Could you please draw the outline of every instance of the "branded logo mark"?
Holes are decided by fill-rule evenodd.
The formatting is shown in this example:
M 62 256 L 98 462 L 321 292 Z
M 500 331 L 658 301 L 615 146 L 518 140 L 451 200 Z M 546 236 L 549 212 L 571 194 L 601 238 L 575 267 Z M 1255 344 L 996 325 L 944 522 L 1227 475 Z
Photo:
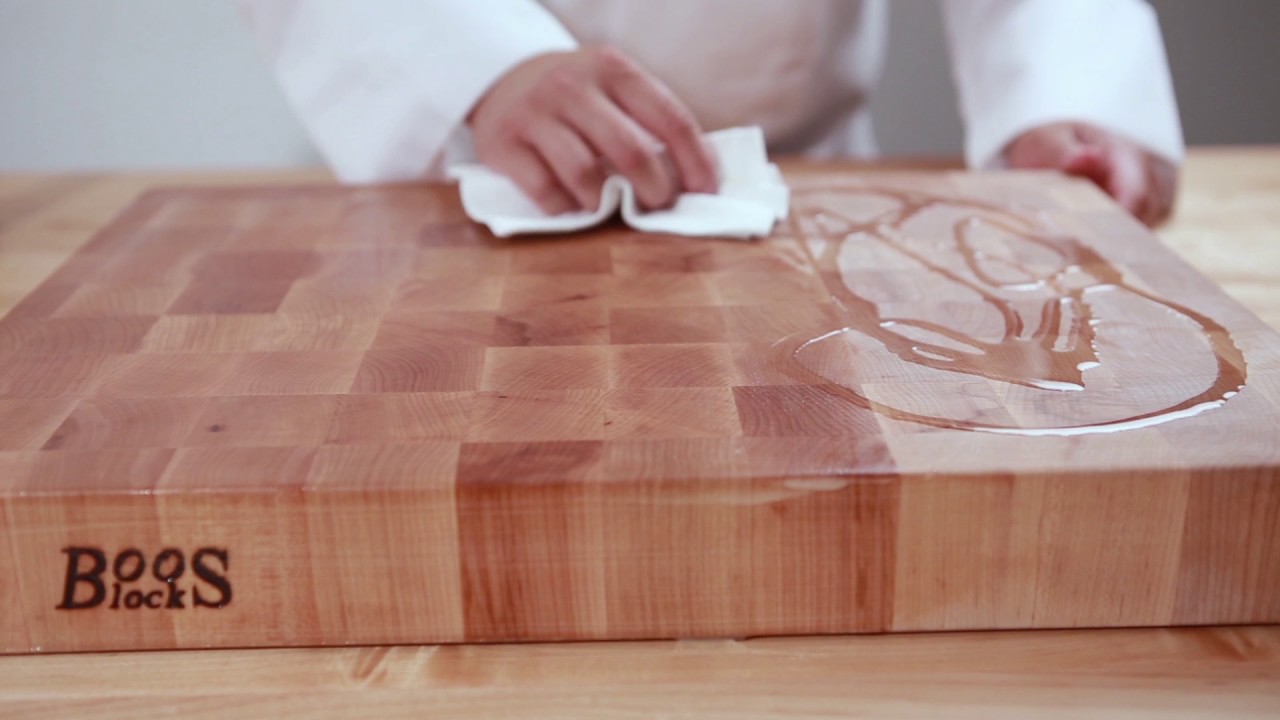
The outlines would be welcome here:
M 230 604 L 233 596 L 229 573 L 229 552 L 226 548 L 200 547 L 188 556 L 180 548 L 164 548 L 149 560 L 146 554 L 138 548 L 126 548 L 113 556 L 99 547 L 70 546 L 61 550 L 66 556 L 66 573 L 59 610 L 85 610 L 104 606 L 113 610 L 180 610 L 188 607 L 218 609 Z

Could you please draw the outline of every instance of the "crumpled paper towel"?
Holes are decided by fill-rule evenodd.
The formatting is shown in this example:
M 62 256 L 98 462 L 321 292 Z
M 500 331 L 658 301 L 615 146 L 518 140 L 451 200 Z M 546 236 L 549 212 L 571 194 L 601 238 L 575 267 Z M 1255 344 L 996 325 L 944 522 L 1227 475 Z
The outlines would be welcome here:
M 623 220 L 631 227 L 641 231 L 684 235 L 750 238 L 769 234 L 776 221 L 786 218 L 789 207 L 789 191 L 777 166 L 768 161 L 763 133 L 759 127 L 739 127 L 709 133 L 705 136 L 717 158 L 720 182 L 718 194 L 682 193 L 671 208 L 645 212 L 638 207 L 631 181 L 620 175 L 610 176 L 603 185 L 601 206 L 594 211 L 579 211 L 548 217 L 509 179 L 479 164 L 452 165 L 448 175 L 459 181 L 462 204 L 469 218 L 486 225 L 494 234 L 502 237 L 530 233 L 564 233 L 582 230 L 600 224 L 620 209 Z

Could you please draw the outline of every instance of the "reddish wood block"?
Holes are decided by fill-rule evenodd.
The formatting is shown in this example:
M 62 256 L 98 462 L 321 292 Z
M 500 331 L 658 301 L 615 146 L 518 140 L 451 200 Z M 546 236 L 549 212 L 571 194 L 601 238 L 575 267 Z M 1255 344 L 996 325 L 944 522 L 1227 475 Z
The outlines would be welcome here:
M 20 300 L 5 316 L 6 320 L 14 320 L 51 317 L 70 297 L 80 287 L 81 283 L 73 281 L 67 281 L 56 283 L 50 278 Z
M 117 556 L 130 549 L 162 547 L 155 497 L 144 491 L 154 483 L 129 482 L 128 478 L 150 477 L 155 465 L 148 462 L 117 462 L 118 451 L 87 453 L 40 453 L 44 456 L 59 456 L 56 464 L 41 458 L 42 470 L 56 475 L 65 470 L 82 482 L 88 469 L 103 489 L 88 497 L 76 493 L 73 482 L 64 487 L 73 496 L 31 495 L 6 499 L 12 566 L 25 583 L 17 587 L 27 631 L 28 651 L 58 652 L 74 648 L 107 649 L 121 644 L 141 648 L 173 646 L 179 642 L 173 630 L 172 615 L 154 617 L 141 624 L 125 610 L 124 593 L 117 604 L 110 569 Z M 101 595 L 89 581 L 71 586 L 70 603 L 91 606 L 98 599 L 102 611 L 58 609 L 68 603 L 66 583 L 67 565 L 74 558 L 83 572 L 104 571 Z M 139 565 L 136 557 L 127 558 L 121 569 L 129 576 Z M 143 452 L 166 460 L 173 450 Z M 102 553 L 100 565 L 91 554 L 94 550 Z M 161 589 L 150 585 L 149 592 Z
M 504 241 L 498 240 L 484 228 L 462 218 L 458 218 L 451 221 L 433 222 L 422 226 L 416 238 L 417 245 L 429 249 L 482 246 L 493 247 L 502 245 Z M 386 208 L 379 208 L 379 220 L 385 218 Z M 420 223 L 423 214 L 421 209 L 416 214 L 416 218 Z
M 611 440 L 605 444 L 606 476 L 631 478 L 638 481 L 694 479 L 708 477 L 735 478 L 749 477 L 754 473 L 741 438 L 733 437 L 698 438 L 632 439 Z
M 54 452 L 4 453 L 6 490 L 20 491 L 26 495 L 56 495 L 90 488 L 97 494 L 143 492 L 154 490 L 174 454 L 174 449 L 156 448 L 110 448 L 84 451 L 73 450 Z
M 736 342 L 772 344 L 783 338 L 811 339 L 844 326 L 845 322 L 840 317 L 839 310 L 831 304 L 776 303 L 766 307 L 758 305 L 728 306 L 720 309 L 725 319 L 727 336 Z
M 96 395 L 135 397 L 200 397 L 221 394 L 228 383 L 241 356 L 227 353 L 210 354 L 194 353 L 167 353 L 163 354 L 138 354 L 113 357 L 101 374 L 101 381 L 93 388 Z
M 481 389 L 497 391 L 528 391 L 585 388 L 607 388 L 609 383 L 607 350 L 600 347 L 513 347 L 509 348 L 491 348 L 486 351 L 484 359 L 484 372 L 481 384 Z
M 610 342 L 609 308 L 606 303 L 599 301 L 576 301 L 533 307 L 521 310 L 502 310 L 497 318 L 495 346 L 557 346 L 606 345 Z
M 610 385 L 616 387 L 730 387 L 738 383 L 730 348 L 721 344 L 689 345 L 635 345 L 612 348 L 609 357 Z
M 228 249 L 251 251 L 265 251 L 307 249 L 315 247 L 318 238 L 331 232 L 345 211 L 346 203 L 337 196 L 331 199 L 301 198 L 290 200 L 281 198 L 272 203 L 269 211 L 249 214 L 238 225 L 237 230 L 227 244 Z
M 159 481 L 161 491 L 179 492 L 213 486 L 245 492 L 270 493 L 286 490 L 296 491 L 304 485 L 316 452 L 315 448 L 283 447 L 190 447 L 177 450 L 166 473 Z
M 183 289 L 181 284 L 157 284 L 145 285 L 98 283 L 80 285 L 58 308 L 55 315 L 59 317 L 115 318 L 121 316 L 160 316 L 172 303 Z
M 0 606 L 9 609 L 0 616 L 0 653 L 25 653 L 39 649 L 32 645 L 28 631 L 28 622 L 22 606 L 22 596 L 16 582 L 0 583 Z M 18 577 L 18 570 L 11 544 L 5 503 L 0 503 L 0 577 Z
M 372 344 L 374 349 L 395 348 L 416 348 L 426 346 L 468 346 L 487 347 L 495 343 L 497 319 L 495 313 L 483 311 L 422 311 L 414 309 L 408 309 L 388 314 L 383 318 Z
M 136 352 L 148 331 L 156 321 L 156 317 L 118 317 L 114 318 L 56 318 L 37 320 L 26 320 L 7 318 L 0 320 L 0 353 L 20 353 L 25 357 L 83 355 L 98 355 Z
M 86 394 L 98 383 L 101 377 L 122 361 L 122 356 L 71 355 L 54 357 L 15 355 L 0 355 L 0 365 L 6 369 L 0 375 L 0 394 L 6 398 L 48 398 L 78 396 Z
M 775 386 L 746 386 L 734 388 L 733 392 L 744 434 L 748 436 L 813 438 L 836 437 L 879 436 L 881 431 L 875 414 L 841 397 L 839 393 L 819 386 L 795 385 Z M 788 412 L 791 407 L 805 407 L 805 413 Z
M 783 235 L 784 229 L 779 228 L 777 237 L 763 238 L 745 245 L 738 241 L 712 242 L 709 269 L 725 272 L 748 273 L 764 273 L 776 277 L 808 272 L 811 263 L 810 256 L 805 247 L 793 239 Z
M 216 253 L 208 255 L 193 269 L 194 279 L 168 310 L 169 314 L 234 313 L 270 313 L 277 309 L 295 280 L 313 272 L 321 265 L 317 253 L 305 251 L 273 251 L 269 252 Z
M 451 310 L 496 310 L 500 305 L 504 277 L 495 275 L 476 276 L 464 275 L 454 275 L 443 277 L 423 279 L 417 278 L 405 281 L 399 288 L 393 301 L 397 306 L 424 309 Z
M 708 388 L 679 388 L 633 387 L 611 391 L 606 401 L 605 424 L 605 436 L 609 439 L 670 438 L 731 438 L 741 434 L 741 426 L 731 390 L 722 387 Z
M 735 342 L 727 345 L 732 358 L 737 386 L 770 386 L 792 384 L 805 384 L 805 375 L 793 372 L 787 364 L 780 363 L 778 359 L 780 355 L 785 356 L 786 350 L 778 348 L 775 344 L 766 342 L 755 343 Z
M 647 236 L 631 236 L 618 237 L 611 249 L 611 266 L 618 276 L 659 273 L 695 273 L 715 269 L 714 248 L 708 243 L 691 242 L 686 238 L 657 235 Z
M 416 347 L 397 347 L 371 350 L 365 354 L 350 390 L 355 393 L 449 391 L 475 390 L 480 386 L 482 363 L 485 353 L 485 349 L 472 347 L 451 347 L 439 345 L 423 345 Z
M 225 227 L 205 229 L 162 229 L 139 232 L 126 246 L 103 258 L 100 269 L 93 277 L 100 282 L 115 285 L 132 285 L 156 283 L 186 285 L 191 279 L 194 269 L 207 254 L 221 248 L 231 235 Z
M 1274 491 L 1276 480 L 1274 472 L 1260 469 L 1209 472 L 1192 480 L 1187 491 L 1185 523 L 1181 528 L 1181 557 L 1170 563 L 1179 568 L 1170 621 L 1179 624 L 1215 624 L 1227 622 L 1269 622 L 1280 610 L 1280 586 L 1270 580 L 1280 571 L 1280 558 L 1268 529 L 1276 517 L 1280 517 L 1280 500 Z
M 325 442 L 335 444 L 370 444 L 464 439 L 470 426 L 473 402 L 471 393 L 430 392 L 426 393 L 385 393 L 361 395 L 349 395 L 342 398 Z
M 279 313 L 292 317 L 316 319 L 326 322 L 335 319 L 352 319 L 358 324 L 364 317 L 373 320 L 388 311 L 397 290 L 395 285 L 372 282 L 354 282 L 342 279 L 308 278 L 295 282 L 279 307 Z
M 494 275 L 503 276 L 509 273 L 512 255 L 511 251 L 497 247 L 470 247 L 433 247 L 428 251 L 419 253 L 410 264 L 413 276 L 420 279 L 443 279 L 462 275 L 471 276 Z
M 322 586 L 332 576 L 351 579 L 317 600 L 312 631 L 323 643 L 351 637 L 367 643 L 388 643 L 406 633 L 464 640 L 464 625 L 453 472 L 459 452 L 457 443 L 425 441 L 416 443 L 386 446 L 331 446 L 319 448 L 313 462 L 304 497 L 307 536 L 315 538 L 304 544 L 312 574 Z M 394 624 L 369 623 L 368 617 L 393 615 Z M 366 587 L 386 588 L 386 595 L 363 592 Z M 384 551 L 392 547 L 401 549 L 401 554 Z M 388 603 L 386 597 L 408 600 Z
M 897 533 L 897 482 L 839 484 L 789 488 L 783 480 L 749 479 L 732 482 L 653 481 L 628 487 L 625 502 L 618 498 L 600 511 L 604 542 L 622 554 L 606 566 L 604 595 L 610 635 L 621 637 L 648 636 L 656 626 L 658 635 L 684 637 L 710 621 L 716 634 L 731 634 L 730 627 L 748 625 L 764 627 L 771 634 L 830 632 L 845 626 L 888 629 L 892 621 L 894 559 Z M 652 593 L 646 587 L 705 588 L 701 593 Z M 817 561 L 812 540 L 822 537 L 822 562 Z M 717 543 L 715 538 L 733 538 L 729 543 Z M 734 592 L 745 585 L 751 592 Z
M 77 402 L 76 398 L 11 398 L 0 401 L 0 426 L 5 428 L 4 434 L 0 436 L 0 450 L 6 451 L 39 449 L 45 443 L 68 415 Z
M 350 388 L 364 354 L 355 351 L 335 352 L 311 352 L 291 351 L 286 352 L 246 353 L 240 355 L 229 377 L 220 389 L 221 393 L 235 395 L 264 395 L 329 394 L 343 392 Z
M 499 489 L 504 483 L 499 479 L 512 478 L 522 484 L 561 483 L 571 480 L 582 481 L 600 478 L 603 459 L 603 443 L 595 441 L 579 442 L 540 442 L 506 443 L 496 442 L 466 443 L 461 446 L 457 470 L 457 479 L 460 484 L 471 486 L 495 485 Z
M 341 399 L 334 395 L 310 395 L 294 396 L 276 395 L 214 398 L 210 400 L 183 444 L 191 446 L 246 447 L 275 447 L 314 446 L 323 443 Z
M 707 280 L 707 274 L 688 272 L 648 272 L 631 275 L 615 275 L 611 296 L 614 303 L 620 307 L 661 307 L 708 306 L 716 304 Z
M 604 630 L 604 606 L 599 565 L 583 562 L 546 562 L 547 558 L 574 554 L 575 548 L 586 546 L 601 529 L 589 503 L 598 490 L 597 481 L 602 464 L 602 445 L 597 442 L 499 443 L 465 444 L 460 458 L 457 493 L 465 624 L 468 640 L 489 640 L 505 636 L 570 638 L 587 636 Z M 540 513 L 526 512 L 531 505 L 540 508 Z M 518 482 L 501 481 L 497 478 L 519 478 Z
M 732 271 L 708 273 L 704 276 L 717 303 L 723 305 L 769 305 L 793 303 L 823 304 L 830 298 L 817 274 L 810 271 L 795 271 L 788 272 L 748 271 Z
M 598 389 L 569 389 L 565 390 L 495 391 L 480 393 L 475 397 L 474 412 L 466 439 L 473 442 L 536 441 L 570 441 L 576 439 L 600 440 L 604 438 L 604 407 L 605 391 Z
M 376 445 L 330 445 L 319 448 L 310 469 L 307 485 L 311 490 L 396 491 L 434 489 L 444 493 L 451 493 L 456 474 L 461 443 L 417 438 L 413 444 Z
M 537 240 L 528 244 L 512 257 L 510 271 L 516 274 L 565 274 L 612 273 L 611 244 L 605 240 L 595 239 L 569 238 Z
M 614 308 L 610 315 L 611 342 L 618 345 L 637 344 L 689 343 L 724 342 L 729 338 L 722 308 L 712 307 L 645 308 Z
M 146 207 L 149 211 L 148 216 L 139 220 L 138 224 L 143 227 L 164 229 L 180 235 L 201 231 L 220 231 L 225 235 L 229 229 L 234 229 L 258 222 L 264 217 L 268 209 L 267 203 L 255 202 L 250 198 L 239 198 L 239 202 L 224 192 L 212 192 L 195 196 L 168 189 L 155 189 L 141 196 L 135 207 Z M 137 235 L 122 233 L 116 238 L 110 233 L 101 233 L 93 242 L 106 241 L 127 242 Z
M 358 320 L 339 315 L 316 316 L 283 313 L 274 315 L 254 314 L 177 315 L 161 317 L 142 340 L 143 352 L 223 352 L 360 350 L 370 347 L 377 330 L 376 322 L 369 320 Z
M 82 400 L 43 445 L 46 450 L 86 450 L 112 448 L 179 447 L 197 423 L 206 403 L 205 398 L 185 397 L 93 397 Z
M 872 434 L 850 434 L 843 436 L 821 437 L 749 436 L 741 440 L 753 472 L 772 477 L 783 477 L 870 476 L 894 477 L 899 473 L 898 460 L 883 437 Z M 842 479 L 833 483 L 837 485 L 845 481 Z
M 430 236 L 444 236 L 451 231 L 478 242 L 493 238 L 483 231 L 479 232 L 467 221 L 459 202 L 454 199 L 418 192 L 418 187 L 368 187 L 344 194 L 344 208 L 333 232 L 334 236 L 362 246 L 372 243 L 389 246 L 428 247 Z M 422 219 L 425 213 L 440 220 L 440 224 L 425 224 Z
M 513 275 L 505 280 L 501 307 L 505 310 L 523 310 L 546 305 L 565 305 L 612 299 L 613 295 L 613 277 L 607 273 L 563 274 L 545 274 Z
M 373 286 L 385 284 L 391 285 L 410 276 L 411 270 L 420 255 L 411 247 L 377 247 L 357 246 L 353 248 L 327 249 L 320 254 L 318 270 L 308 274 L 309 278 L 328 283 Z

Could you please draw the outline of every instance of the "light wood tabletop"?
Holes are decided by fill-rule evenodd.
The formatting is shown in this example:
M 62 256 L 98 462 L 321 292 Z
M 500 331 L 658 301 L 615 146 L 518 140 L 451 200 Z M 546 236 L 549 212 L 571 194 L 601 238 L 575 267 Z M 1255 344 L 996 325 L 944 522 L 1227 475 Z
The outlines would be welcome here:
M 0 717 L 128 717 L 172 714 L 198 718 L 282 715 L 305 717 L 807 717 L 981 718 L 1156 717 L 1270 718 L 1280 716 L 1280 626 L 1184 629 L 1039 631 L 701 641 L 130 653 L 0 657 Z M 1173 249 L 1275 328 L 1280 320 L 1280 148 L 1193 149 L 1188 160 L 1178 214 L 1159 234 Z M 293 173 L 167 173 L 0 177 L 0 313 L 7 312 L 143 189 L 168 184 L 256 184 L 327 180 L 322 172 Z

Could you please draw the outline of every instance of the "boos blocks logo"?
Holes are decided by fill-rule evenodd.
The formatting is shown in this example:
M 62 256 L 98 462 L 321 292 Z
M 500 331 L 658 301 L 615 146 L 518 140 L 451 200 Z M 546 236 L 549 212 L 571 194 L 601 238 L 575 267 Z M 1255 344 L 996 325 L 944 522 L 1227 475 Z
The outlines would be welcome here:
M 58 610 L 84 610 L 102 607 L 113 610 L 180 610 L 190 608 L 220 609 L 230 605 L 233 596 L 230 578 L 230 554 L 226 548 L 202 547 L 188 554 L 178 548 L 164 548 L 150 558 L 139 548 L 127 548 L 113 555 L 97 547 L 71 546 L 61 550 L 66 556 L 66 572 Z

